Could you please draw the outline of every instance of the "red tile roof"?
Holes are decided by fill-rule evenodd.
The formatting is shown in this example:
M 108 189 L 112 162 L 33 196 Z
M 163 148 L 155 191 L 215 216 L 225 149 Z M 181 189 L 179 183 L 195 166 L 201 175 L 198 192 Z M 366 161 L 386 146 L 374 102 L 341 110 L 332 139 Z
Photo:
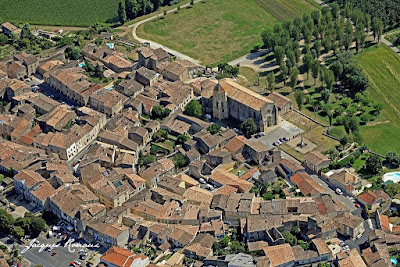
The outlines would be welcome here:
M 129 250 L 121 248 L 115 247 L 111 247 L 101 258 L 101 259 L 117 266 L 131 266 L 134 260 L 139 259 L 143 260 L 147 258 L 146 256 L 135 254 L 133 253 Z

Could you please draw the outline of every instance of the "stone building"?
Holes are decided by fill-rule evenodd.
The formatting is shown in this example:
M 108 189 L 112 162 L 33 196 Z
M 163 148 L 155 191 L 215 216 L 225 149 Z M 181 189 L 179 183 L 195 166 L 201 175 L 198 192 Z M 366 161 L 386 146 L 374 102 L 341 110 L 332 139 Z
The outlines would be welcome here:
M 223 79 L 214 87 L 213 96 L 213 117 L 214 117 L 220 120 L 231 117 L 242 122 L 249 118 L 253 118 L 257 125 L 259 131 L 265 131 L 267 128 L 278 124 L 278 112 L 277 107 L 274 102 L 238 84 L 230 79 Z

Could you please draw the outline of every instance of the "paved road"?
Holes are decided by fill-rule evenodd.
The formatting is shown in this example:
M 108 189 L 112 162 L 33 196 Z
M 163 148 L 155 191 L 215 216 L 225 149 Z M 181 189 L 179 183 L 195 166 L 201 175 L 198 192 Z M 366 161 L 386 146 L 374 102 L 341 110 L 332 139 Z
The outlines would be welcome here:
M 334 200 L 341 203 L 347 207 L 350 211 L 351 212 L 353 212 L 357 210 L 354 203 L 347 197 L 343 195 L 339 195 L 330 187 L 321 179 L 317 175 L 310 171 L 307 171 L 307 172 L 311 177 L 313 179 L 318 183 L 332 196 Z
M 137 28 L 142 24 L 163 16 L 165 16 L 162 14 L 157 14 L 143 20 L 137 22 L 129 26 L 130 27 L 132 28 L 132 34 L 135 39 L 142 43 L 148 42 L 153 49 L 162 48 L 168 52 L 168 53 L 173 55 L 177 57 L 177 58 L 184 59 L 200 64 L 200 60 L 194 59 L 184 54 L 165 46 L 156 42 L 138 37 L 136 33 Z M 174 8 L 167 11 L 168 14 L 177 11 L 177 8 Z M 180 6 L 182 8 L 188 7 L 191 4 L 189 3 L 185 4 Z M 198 3 L 202 0 L 195 0 L 194 3 Z
M 51 256 L 52 252 L 44 251 L 39 252 L 39 248 L 31 248 L 22 254 L 27 260 L 31 262 L 32 266 L 37 265 L 43 265 L 44 267 L 51 266 L 69 266 L 70 262 L 78 259 L 78 250 L 72 253 L 67 250 L 69 248 L 61 246 L 52 250 L 57 251 L 57 255 Z M 37 240 L 42 244 L 56 244 L 60 242 L 60 239 L 55 238 L 55 237 L 48 239 L 44 237 L 38 237 Z M 3 235 L 0 239 L 1 242 L 5 244 L 10 248 L 14 245 L 9 243 L 9 238 Z M 15 243 L 20 251 L 20 252 L 28 245 Z
M 382 36 L 380 42 L 381 42 L 386 45 L 390 48 L 395 52 L 396 52 L 396 54 L 400 55 L 400 50 L 390 42 L 383 37 Z

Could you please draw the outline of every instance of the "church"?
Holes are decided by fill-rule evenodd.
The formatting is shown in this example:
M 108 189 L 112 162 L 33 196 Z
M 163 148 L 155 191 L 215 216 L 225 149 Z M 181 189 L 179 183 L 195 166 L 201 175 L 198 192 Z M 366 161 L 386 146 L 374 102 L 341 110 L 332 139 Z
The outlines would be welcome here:
M 278 111 L 275 103 L 267 98 L 256 93 L 247 88 L 244 87 L 235 82 L 231 79 L 221 79 L 215 87 L 214 87 L 212 100 L 213 112 L 213 117 L 220 120 L 228 118 L 234 118 L 242 122 L 251 117 L 256 123 L 259 131 L 264 131 L 269 127 L 274 126 L 278 124 Z

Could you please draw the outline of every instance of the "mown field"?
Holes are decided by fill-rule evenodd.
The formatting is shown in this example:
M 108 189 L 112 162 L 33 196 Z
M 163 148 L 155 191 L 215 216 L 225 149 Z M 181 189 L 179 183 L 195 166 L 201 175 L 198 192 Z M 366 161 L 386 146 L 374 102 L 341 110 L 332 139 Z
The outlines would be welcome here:
M 400 140 L 399 136 L 400 130 L 400 57 L 388 47 L 380 44 L 378 47 L 374 47 L 356 57 L 359 63 L 364 69 L 370 80 L 370 85 L 368 92 L 375 103 L 383 103 L 384 107 L 378 121 L 373 125 L 364 126 L 359 129 L 364 142 L 374 151 L 383 154 L 395 150 L 400 153 Z
M 92 25 L 96 22 L 107 22 L 114 23 L 117 16 L 118 1 L 112 0 L 82 0 L 84 1 L 68 0 L 57 1 L 51 0 L 0 0 L 0 17 L 2 21 L 22 22 L 20 23 L 28 22 L 31 24 L 52 25 L 88 26 Z
M 312 0 L 239 0 L 206 0 L 195 4 L 193 7 L 186 8 L 162 18 L 148 22 L 139 26 L 137 33 L 139 37 L 152 40 L 158 42 L 192 57 L 198 59 L 204 64 L 215 64 L 221 62 L 227 62 L 247 53 L 257 44 L 261 44 L 260 33 L 267 28 L 272 27 L 277 22 L 293 18 L 311 10 L 316 8 Z

